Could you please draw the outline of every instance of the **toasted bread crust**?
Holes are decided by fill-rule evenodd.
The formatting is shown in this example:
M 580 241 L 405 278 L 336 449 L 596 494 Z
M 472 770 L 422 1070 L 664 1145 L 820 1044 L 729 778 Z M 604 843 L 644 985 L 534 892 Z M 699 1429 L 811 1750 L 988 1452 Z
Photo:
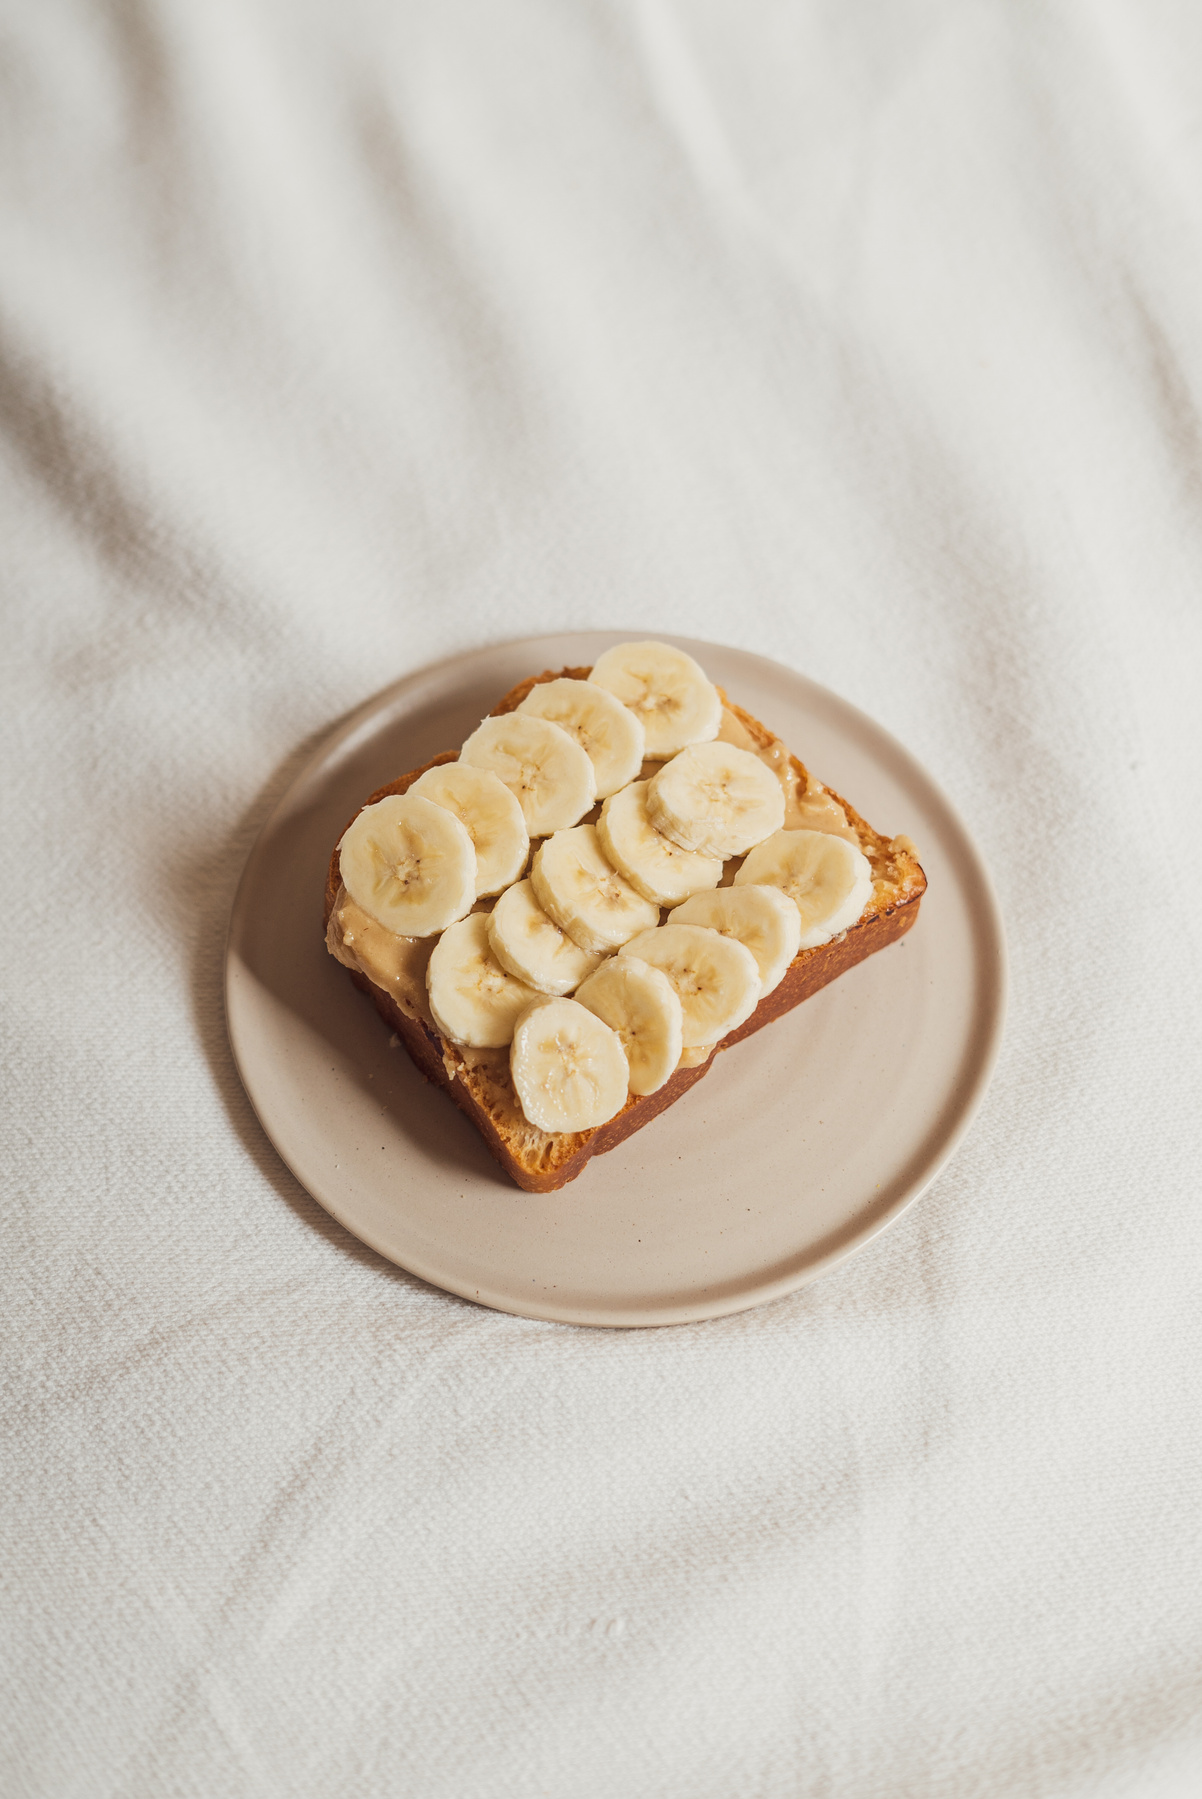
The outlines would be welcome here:
M 346 972 L 399 1037 L 422 1075 L 440 1087 L 475 1125 L 495 1159 L 519 1188 L 536 1192 L 555 1191 L 576 1178 L 593 1156 L 609 1151 L 668 1108 L 704 1076 L 717 1053 L 754 1034 L 873 953 L 902 937 L 914 924 L 927 882 L 910 846 L 877 834 L 841 797 L 828 789 L 856 830 L 874 873 L 874 892 L 860 920 L 838 938 L 815 949 L 800 951 L 776 988 L 764 998 L 744 1024 L 724 1038 L 704 1063 L 679 1069 L 659 1090 L 648 1096 L 630 1096 L 621 1112 L 600 1127 L 577 1133 L 544 1133 L 530 1127 L 521 1115 L 508 1073 L 506 1052 L 464 1053 L 421 1019 L 405 1013 L 392 997 L 355 969 Z M 535 684 L 561 677 L 585 679 L 588 668 L 567 668 L 531 676 L 508 692 L 493 709 L 494 716 L 513 711 Z M 364 806 L 403 792 L 427 769 L 458 759 L 455 752 L 444 752 L 371 794 Z M 330 856 L 322 926 L 328 926 L 341 884 L 337 844 Z M 777 741 L 767 727 L 723 696 L 726 705 L 760 746 Z M 809 778 L 803 764 L 790 754 L 790 764 L 803 792 Z

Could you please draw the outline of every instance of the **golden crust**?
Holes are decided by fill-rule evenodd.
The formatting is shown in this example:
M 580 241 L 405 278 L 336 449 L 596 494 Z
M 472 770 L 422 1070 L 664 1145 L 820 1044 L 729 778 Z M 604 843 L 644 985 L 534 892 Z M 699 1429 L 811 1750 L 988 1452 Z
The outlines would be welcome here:
M 611 1150 L 674 1103 L 709 1070 L 714 1056 L 696 1066 L 679 1069 L 655 1094 L 629 1097 L 623 1110 L 607 1123 L 583 1133 L 548 1133 L 537 1130 L 523 1117 L 510 1081 L 507 1051 L 460 1051 L 428 1024 L 403 1012 L 394 999 L 359 972 L 347 969 L 352 982 L 372 999 L 381 1015 L 400 1038 L 422 1075 L 442 1088 L 480 1132 L 491 1153 L 514 1182 L 526 1191 L 552 1191 L 575 1179 L 593 1156 Z M 799 953 L 777 987 L 762 1000 L 751 1017 L 716 1046 L 715 1054 L 757 1032 L 862 960 L 905 934 L 915 922 L 927 880 L 910 846 L 876 833 L 841 796 L 831 792 L 857 833 L 873 871 L 874 891 L 858 923 L 832 942 Z M 529 677 L 507 693 L 492 711 L 497 715 L 514 710 L 535 684 L 564 676 L 583 680 L 588 668 L 566 668 Z M 456 759 L 456 752 L 445 752 L 371 794 L 364 805 L 404 792 L 427 769 Z M 777 740 L 767 727 L 724 697 L 724 702 L 759 746 L 766 747 Z M 322 928 L 328 926 L 340 885 L 337 844 L 329 861 Z M 792 754 L 788 758 L 801 794 L 810 779 L 803 764 Z

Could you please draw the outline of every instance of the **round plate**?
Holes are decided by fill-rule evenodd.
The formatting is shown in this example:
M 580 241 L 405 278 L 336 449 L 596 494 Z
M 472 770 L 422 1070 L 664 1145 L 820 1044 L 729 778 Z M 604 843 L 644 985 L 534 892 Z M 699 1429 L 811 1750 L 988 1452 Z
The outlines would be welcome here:
M 559 1192 L 529 1195 L 510 1184 L 449 1098 L 422 1079 L 370 1004 L 325 950 L 320 918 L 328 856 L 347 822 L 369 792 L 462 741 L 502 694 L 529 673 L 587 663 L 632 634 L 572 633 L 491 647 L 405 679 L 366 704 L 323 745 L 278 804 L 253 847 L 234 903 L 226 956 L 226 1009 L 233 1051 L 252 1104 L 277 1150 L 308 1191 L 355 1236 L 414 1274 L 448 1291 L 518 1315 L 597 1326 L 663 1325 L 732 1313 L 788 1293 L 867 1242 L 927 1186 L 952 1154 L 981 1099 L 997 1049 L 1004 1005 L 1004 946 L 998 911 L 981 860 L 946 799 L 911 757 L 871 720 L 823 688 L 774 662 L 727 647 L 678 638 L 713 678 L 879 829 L 915 839 L 930 886 L 912 931 L 746 1042 L 718 1055 L 707 1075 L 674 1106 Z

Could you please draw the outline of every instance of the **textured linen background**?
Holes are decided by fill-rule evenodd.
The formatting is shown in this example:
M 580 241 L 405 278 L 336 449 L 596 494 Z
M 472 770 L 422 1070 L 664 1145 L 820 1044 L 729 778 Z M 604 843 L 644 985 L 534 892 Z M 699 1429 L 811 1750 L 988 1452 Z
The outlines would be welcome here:
M 1202 1457 L 1199 1452 L 1199 640 L 1202 501 L 1202 13 L 1187 0 L 509 0 L 204 0 L 5 0 L 0 10 L 0 399 L 3 407 L 6 1194 L 3 1790 L 55 1799 L 195 1795 L 770 1799 L 1192 1799 L 1202 1788 Z M 818 1285 L 760 1312 L 674 1331 L 605 1334 L 496 1316 L 422 1286 L 350 1240 L 287 1175 L 247 1108 L 225 1040 L 219 988 L 223 931 L 243 856 L 275 797 L 331 723 L 391 678 L 470 646 L 572 626 L 691 633 L 769 653 L 839 690 L 897 732 L 949 789 L 991 861 L 1011 937 L 1008 1041 L 983 1115 L 953 1166 L 895 1228 Z

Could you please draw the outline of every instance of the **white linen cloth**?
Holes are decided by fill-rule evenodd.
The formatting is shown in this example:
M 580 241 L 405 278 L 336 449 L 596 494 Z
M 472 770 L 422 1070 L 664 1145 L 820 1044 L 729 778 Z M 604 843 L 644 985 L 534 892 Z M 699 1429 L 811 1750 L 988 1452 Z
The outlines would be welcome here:
M 0 12 L 0 380 L 2 387 L 6 1492 L 0 1787 L 41 1799 L 240 1795 L 736 1799 L 1184 1799 L 1202 1790 L 1202 1457 L 1199 1453 L 1199 595 L 1202 570 L 1202 18 L 1175 0 L 850 0 L 510 0 L 339 0 L 6 0 Z M 841 691 L 896 732 L 946 786 L 987 853 L 1006 915 L 1013 968 L 1009 1036 L 984 1112 L 954 1164 L 901 1222 L 835 1273 L 771 1308 L 688 1328 L 618 1334 L 523 1322 L 443 1296 L 359 1247 L 292 1181 L 249 1113 L 224 1039 L 221 940 L 242 858 L 275 797 L 332 722 L 393 677 L 471 645 L 573 626 L 695 634 L 769 653 Z

